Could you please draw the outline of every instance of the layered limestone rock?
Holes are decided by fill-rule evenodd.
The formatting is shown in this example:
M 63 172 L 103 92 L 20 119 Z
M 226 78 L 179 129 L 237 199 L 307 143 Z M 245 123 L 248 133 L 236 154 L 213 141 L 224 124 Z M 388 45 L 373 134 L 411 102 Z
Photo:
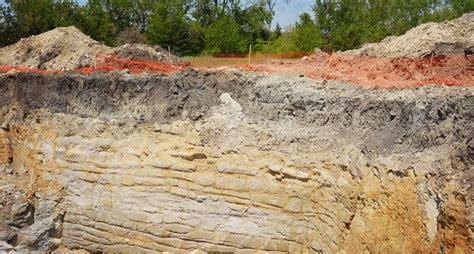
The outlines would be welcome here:
M 436 86 L 401 90 L 377 90 L 354 87 L 338 82 L 316 82 L 301 78 L 247 75 L 231 72 L 203 72 L 190 71 L 168 76 L 132 76 L 114 74 L 72 75 L 4 74 L 0 79 L 0 160 L 1 167 L 0 250 L 38 250 L 42 251 L 71 249 L 95 252 L 190 252 L 353 253 L 472 252 L 472 171 L 473 89 Z

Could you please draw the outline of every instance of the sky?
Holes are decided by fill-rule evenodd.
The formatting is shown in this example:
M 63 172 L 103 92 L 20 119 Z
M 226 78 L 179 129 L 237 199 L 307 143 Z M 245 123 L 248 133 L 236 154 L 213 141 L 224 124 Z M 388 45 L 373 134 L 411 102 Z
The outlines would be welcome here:
M 277 2 L 277 5 L 275 9 L 275 17 L 274 24 L 279 23 L 281 27 L 285 27 L 293 24 L 299 19 L 299 15 L 303 13 L 303 12 L 307 12 L 313 16 L 312 10 L 312 6 L 315 1 L 313 0 L 292 0 L 288 5 L 282 0 Z
M 308 13 L 312 14 L 311 6 L 314 4 L 314 0 L 291 0 L 289 4 L 285 4 L 283 0 L 279 0 L 276 5 L 275 10 L 275 16 L 273 24 L 273 28 L 278 22 L 282 28 L 284 28 L 295 23 L 298 19 L 299 15 L 304 12 L 308 12 Z M 79 3 L 82 4 L 88 0 L 78 0 Z M 0 0 L 0 4 L 4 3 L 4 0 Z

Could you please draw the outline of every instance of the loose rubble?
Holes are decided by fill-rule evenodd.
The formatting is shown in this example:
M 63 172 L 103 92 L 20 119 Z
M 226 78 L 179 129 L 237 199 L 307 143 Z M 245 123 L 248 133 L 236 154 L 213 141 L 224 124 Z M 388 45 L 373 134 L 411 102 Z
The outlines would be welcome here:
M 160 62 L 165 63 L 179 63 L 180 59 L 159 46 L 154 46 L 154 47 L 143 44 L 127 44 L 114 48 L 109 49 L 101 52 L 102 54 L 123 57 L 133 60 L 147 60 Z

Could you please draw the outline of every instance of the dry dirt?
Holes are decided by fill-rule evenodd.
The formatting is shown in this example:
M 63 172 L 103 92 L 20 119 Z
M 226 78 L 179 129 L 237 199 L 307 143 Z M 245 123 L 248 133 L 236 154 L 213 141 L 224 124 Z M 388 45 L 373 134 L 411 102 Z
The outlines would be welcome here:
M 100 44 L 84 34 L 78 29 L 74 27 L 61 27 L 42 34 L 24 39 L 12 45 L 0 49 L 0 64 L 3 65 L 43 69 L 62 70 L 71 70 L 81 67 L 94 65 L 96 52 L 107 49 L 107 47 Z
M 474 12 L 444 23 L 429 23 L 421 25 L 410 30 L 404 35 L 397 37 L 389 37 L 379 43 L 368 44 L 359 49 L 329 54 L 319 51 L 308 57 L 304 57 L 301 61 L 293 60 L 276 60 L 261 64 L 240 66 L 247 70 L 260 72 L 283 73 L 297 75 L 302 75 L 319 80 L 342 80 L 355 84 L 383 88 L 393 88 L 412 87 L 433 84 L 442 84 L 450 86 L 474 86 L 474 55 L 465 55 L 465 50 L 474 46 Z
M 74 70 L 86 67 L 94 67 L 98 64 L 104 64 L 103 62 L 108 56 L 121 57 L 131 60 L 135 60 L 139 59 L 171 64 L 180 62 L 178 58 L 164 50 L 158 46 L 153 47 L 141 44 L 128 44 L 113 48 L 108 47 L 99 43 L 83 33 L 75 26 L 57 28 L 39 35 L 23 39 L 17 43 L 0 49 L 0 65 L 19 67 L 34 68 L 44 70 Z
M 459 55 L 451 55 L 427 57 L 411 57 L 395 58 L 351 55 L 335 53 L 331 55 L 324 53 L 318 53 L 306 58 L 303 60 L 274 60 L 266 63 L 250 65 L 239 66 L 248 71 L 305 76 L 317 80 L 342 80 L 357 85 L 379 88 L 395 88 L 414 87 L 433 84 L 441 84 L 451 86 L 470 86 L 474 85 L 474 55 L 469 56 Z
M 144 60 L 160 62 L 167 63 L 179 63 L 180 59 L 159 46 L 155 46 L 153 47 L 148 45 L 140 44 L 126 44 L 121 46 L 100 52 L 103 54 L 127 58 L 133 60 Z
M 369 44 L 365 45 L 359 49 L 343 52 L 349 54 L 366 55 L 384 57 L 423 57 L 431 54 L 440 55 L 464 54 L 464 50 L 474 46 L 474 12 L 465 14 L 461 17 L 453 20 L 442 23 L 425 23 L 410 30 L 403 35 L 398 37 L 394 36 L 385 38 L 382 42 Z

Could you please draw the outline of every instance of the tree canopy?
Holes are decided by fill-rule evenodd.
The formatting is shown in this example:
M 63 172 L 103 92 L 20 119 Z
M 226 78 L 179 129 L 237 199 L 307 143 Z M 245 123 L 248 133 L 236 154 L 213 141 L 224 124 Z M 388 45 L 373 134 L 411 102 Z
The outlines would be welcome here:
M 474 11 L 474 0 L 314 0 L 313 13 L 302 13 L 299 19 L 294 25 L 284 28 L 277 25 L 273 28 L 276 0 L 89 0 L 82 6 L 73 0 L 6 0 L 0 10 L 0 46 L 11 44 L 22 38 L 41 33 L 57 27 L 74 25 L 93 38 L 108 45 L 115 45 L 129 41 L 145 41 L 150 44 L 157 44 L 181 55 L 233 53 L 245 53 L 251 43 L 257 51 L 265 52 L 310 51 L 317 47 L 327 50 L 344 50 L 354 48 L 369 42 L 377 42 L 388 36 L 402 34 L 411 28 L 425 22 L 446 20 L 458 17 L 464 13 Z M 281 4 L 286 4 L 289 0 L 281 0 Z M 137 38 L 125 38 L 132 36 Z

